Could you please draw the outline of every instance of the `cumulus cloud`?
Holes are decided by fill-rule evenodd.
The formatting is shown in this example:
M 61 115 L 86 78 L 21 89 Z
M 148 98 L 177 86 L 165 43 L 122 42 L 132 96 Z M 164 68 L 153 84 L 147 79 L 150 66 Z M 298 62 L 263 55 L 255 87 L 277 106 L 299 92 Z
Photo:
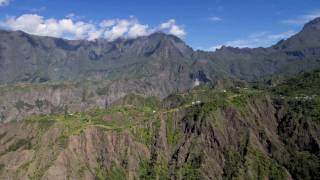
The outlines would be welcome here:
M 131 38 L 135 38 L 139 36 L 143 36 L 148 34 L 148 25 L 135 24 L 129 29 L 128 33 L 128 37 Z
M 266 32 L 266 31 L 254 33 L 250 35 L 246 38 L 242 39 L 238 39 L 230 41 L 227 42 L 220 45 L 216 45 L 210 48 L 209 50 L 215 51 L 223 46 L 229 46 L 233 47 L 246 48 L 246 47 L 250 48 L 263 47 L 267 47 L 283 39 L 286 39 L 290 37 L 296 33 L 296 32 L 292 30 L 288 30 L 290 31 L 287 31 L 279 33 L 274 33 Z
M 317 11 L 313 11 L 297 17 L 298 18 L 283 20 L 282 23 L 292 25 L 303 25 L 308 22 L 318 17 L 320 17 L 320 10 L 315 10 Z
M 161 24 L 160 25 L 159 29 L 170 34 L 172 34 L 179 37 L 182 37 L 186 35 L 186 33 L 184 29 L 176 24 L 176 21 L 174 19 L 170 19 L 170 20 Z
M 175 35 L 179 37 L 182 37 L 186 35 L 185 31 L 182 27 L 177 25 L 174 19 L 168 21 L 160 24 L 158 27 L 152 28 L 146 24 L 142 24 L 134 17 L 130 17 L 127 19 L 106 19 L 98 23 L 94 23 L 76 20 L 76 15 L 71 13 L 62 19 L 49 18 L 47 19 L 42 16 L 35 14 L 25 14 L 18 17 L 10 17 L 1 22 L 0 23 L 3 26 L 8 29 L 15 30 L 21 30 L 31 34 L 39 35 L 44 36 L 49 36 L 65 38 L 70 39 L 83 39 L 92 40 L 102 38 L 112 41 L 118 38 L 135 38 L 141 36 L 145 36 L 150 34 L 156 31 L 162 31 L 166 33 Z
M 9 5 L 9 4 L 11 0 L 0 0 L 0 6 L 5 6 Z
M 31 34 L 39 35 L 43 36 L 64 37 L 70 39 L 87 39 L 92 40 L 97 31 L 96 27 L 92 24 L 80 21 L 76 22 L 70 19 L 63 19 L 59 20 L 51 18 L 52 19 L 44 19 L 44 17 L 34 14 L 26 14 L 16 18 L 12 17 L 8 18 L 4 23 L 9 29 L 16 30 L 21 30 Z
M 101 27 L 106 28 L 110 27 L 114 25 L 116 21 L 112 19 L 106 19 L 108 20 L 103 20 L 100 24 Z

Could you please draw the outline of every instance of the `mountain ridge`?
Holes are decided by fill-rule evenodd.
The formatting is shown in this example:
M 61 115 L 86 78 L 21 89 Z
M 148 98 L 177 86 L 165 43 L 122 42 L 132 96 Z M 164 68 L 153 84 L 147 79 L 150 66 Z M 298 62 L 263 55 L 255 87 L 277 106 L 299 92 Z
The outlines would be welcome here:
M 233 78 L 248 80 L 258 79 L 269 74 L 276 73 L 282 74 L 273 70 L 284 68 L 280 66 L 272 68 L 272 72 L 267 66 L 276 66 L 281 63 L 290 64 L 286 60 L 297 57 L 304 58 L 304 53 L 314 54 L 320 43 L 314 37 L 310 40 L 309 36 L 320 35 L 320 31 L 312 29 L 320 22 L 316 19 L 305 25 L 301 32 L 268 48 L 243 48 L 223 47 L 214 52 L 196 51 L 187 45 L 180 38 L 159 32 L 146 36 L 140 37 L 133 39 L 117 39 L 111 42 L 99 39 L 95 41 L 79 40 L 67 40 L 59 38 L 43 37 L 28 34 L 21 31 L 9 32 L 11 31 L 4 31 L 0 32 L 2 41 L 6 43 L 0 44 L 0 65 L 9 65 L 1 71 L 3 72 L 8 71 L 9 74 L 13 74 L 14 79 L 5 74 L 1 76 L 5 78 L 0 79 L 0 83 L 10 83 L 30 81 L 26 75 L 35 73 L 39 71 L 45 75 L 44 80 L 48 78 L 48 81 L 71 80 L 100 79 L 96 77 L 100 75 L 102 79 L 110 79 L 113 75 L 117 79 L 122 78 L 125 72 L 113 73 L 113 68 L 119 68 L 120 72 L 125 70 L 120 68 L 124 68 L 133 64 L 139 64 L 139 66 L 145 66 L 147 61 L 162 61 L 169 62 L 170 66 L 179 65 L 180 61 L 184 61 L 185 66 L 190 66 L 189 73 L 196 72 L 202 69 L 206 69 L 206 76 L 213 81 L 218 80 L 214 77 L 224 74 L 219 70 L 224 71 L 226 76 Z M 252 70 L 257 72 L 257 75 L 237 66 L 239 60 L 243 65 L 258 64 L 258 67 Z M 192 64 L 202 60 L 208 62 L 210 69 L 204 66 L 197 69 L 193 69 Z M 8 48 L 23 52 L 23 48 L 24 50 L 31 53 L 18 54 L 12 57 Z M 19 68 L 20 74 L 13 68 L 23 63 L 26 67 Z M 137 72 L 126 72 L 128 77 L 134 76 L 140 74 Z M 155 70 L 152 76 L 157 76 L 160 72 Z M 190 85 L 193 80 L 189 78 L 189 82 L 183 82 Z M 37 67 L 27 68 L 31 63 Z M 3 63 L 6 59 L 10 59 L 10 61 Z M 176 76 L 180 75 L 176 72 L 174 72 Z M 301 39 L 305 39 L 303 44 Z M 12 68 L 9 63 L 13 63 Z M 178 61 L 173 63 L 169 61 Z M 151 69 L 154 67 L 145 67 Z M 240 71 L 235 74 L 234 71 Z M 293 74 L 298 72 L 294 70 Z M 270 71 L 270 73 L 263 71 Z
M 284 79 L 294 76 L 298 73 L 320 68 L 320 42 L 313 41 L 308 45 L 301 46 L 299 38 L 310 38 L 308 34 L 319 22 L 317 20 L 304 28 L 299 34 L 268 48 L 241 49 L 237 48 L 224 47 L 214 52 L 195 51 L 180 39 L 174 36 L 161 33 L 157 33 L 147 36 L 129 40 L 119 39 L 113 42 L 108 42 L 104 40 L 98 40 L 93 42 L 85 41 L 68 41 L 64 39 L 34 36 L 21 32 L 12 32 L 4 31 L 0 32 L 0 85 L 1 101 L 6 103 L 0 111 L 0 121 L 5 122 L 22 119 L 31 113 L 36 114 L 47 112 L 62 112 L 64 107 L 68 105 L 71 112 L 78 112 L 86 108 L 97 107 L 103 107 L 124 96 L 133 93 L 145 96 L 153 96 L 164 98 L 173 93 L 187 91 L 198 85 L 208 85 L 223 89 L 239 85 L 244 86 L 251 82 L 269 81 L 273 79 L 278 79 L 272 82 L 279 82 Z M 46 106 L 41 109 L 34 108 L 39 101 L 44 101 Z M 312 31 L 316 40 L 320 35 L 320 31 L 316 30 Z

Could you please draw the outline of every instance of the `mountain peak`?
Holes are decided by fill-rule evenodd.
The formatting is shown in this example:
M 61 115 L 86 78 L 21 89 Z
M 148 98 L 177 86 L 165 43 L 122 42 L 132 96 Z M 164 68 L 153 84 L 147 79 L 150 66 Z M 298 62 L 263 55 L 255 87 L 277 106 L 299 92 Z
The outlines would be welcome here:
M 181 57 L 188 56 L 192 53 L 192 49 L 188 46 L 186 45 L 184 41 L 179 38 L 179 37 L 161 32 L 155 32 L 145 38 L 146 45 L 148 46 L 149 51 L 147 54 L 159 57 L 168 58 L 172 58 L 172 57 L 176 58 Z
M 319 17 L 312 20 L 305 24 L 302 30 L 302 31 L 286 40 L 279 41 L 276 45 L 272 46 L 277 49 L 285 49 L 289 50 L 302 49 L 312 48 L 319 47 L 320 41 L 320 17 Z
M 184 44 L 183 40 L 182 40 L 178 37 L 174 35 L 170 34 L 167 34 L 163 32 L 159 31 L 157 32 L 155 32 L 149 35 L 149 38 L 158 38 L 165 39 L 169 39 L 173 40 L 177 42 L 183 42 Z
M 305 24 L 304 28 L 315 27 L 319 28 L 320 26 L 320 17 L 318 17 L 314 19 Z

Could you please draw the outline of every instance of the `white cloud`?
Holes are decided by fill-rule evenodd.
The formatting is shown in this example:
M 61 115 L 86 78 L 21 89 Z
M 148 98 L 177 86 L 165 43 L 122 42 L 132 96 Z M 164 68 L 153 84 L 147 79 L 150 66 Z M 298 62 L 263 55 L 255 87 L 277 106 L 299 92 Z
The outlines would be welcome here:
M 209 17 L 208 20 L 211 22 L 217 22 L 222 21 L 222 18 L 215 16 L 211 16 L 213 17 Z
M 186 33 L 183 27 L 181 27 L 177 25 L 175 20 L 174 19 L 170 19 L 170 20 L 161 24 L 160 23 L 159 30 L 161 30 L 170 34 L 172 34 L 179 37 L 183 37 L 187 34 Z
M 170 19 L 169 21 L 165 22 L 160 25 L 160 29 L 167 29 L 173 26 L 174 24 L 175 26 L 175 22 L 176 23 L 174 19 Z
M 106 19 L 108 20 L 103 20 L 100 24 L 101 27 L 106 28 L 113 26 L 115 24 L 115 20 L 111 19 Z
M 223 46 L 227 46 L 243 48 L 249 47 L 250 48 L 263 47 L 267 47 L 283 39 L 285 39 L 290 37 L 296 33 L 295 31 L 289 30 L 289 31 L 278 33 L 276 34 L 265 31 L 254 33 L 248 36 L 247 38 L 228 41 L 225 43 L 218 45 L 216 45 L 208 49 L 214 51 L 222 47 Z
M 128 37 L 131 38 L 135 38 L 139 36 L 144 36 L 148 34 L 148 25 L 134 24 L 130 29 L 128 32 Z
M 9 5 L 9 4 L 11 0 L 0 0 L 0 6 L 5 6 Z
M 7 19 L 4 23 L 9 29 L 16 30 L 22 30 L 28 33 L 38 35 L 44 36 L 63 37 L 70 39 L 86 39 L 93 40 L 92 34 L 97 31 L 96 27 L 92 24 L 80 21 L 76 22 L 70 19 L 63 19 L 59 20 L 55 19 L 45 19 L 41 16 L 34 14 L 26 14 L 16 18 L 12 17 Z
M 294 19 L 289 19 L 282 21 L 282 23 L 292 25 L 303 25 L 308 22 L 318 17 L 320 17 L 320 10 L 315 10 L 317 11 L 313 11 L 309 13 L 302 15 Z
M 145 24 L 141 24 L 136 18 L 131 16 L 127 19 L 106 19 L 98 23 L 94 23 L 77 20 L 75 19 L 76 15 L 72 13 L 61 19 L 57 19 L 51 18 L 47 19 L 42 16 L 35 14 L 25 14 L 18 17 L 10 17 L 0 22 L 1 26 L 3 26 L 8 29 L 15 30 L 21 30 L 31 34 L 39 35 L 44 36 L 49 36 L 65 38 L 70 39 L 83 39 L 92 40 L 100 38 L 104 38 L 110 41 L 112 41 L 118 38 L 136 38 L 136 37 L 148 35 L 156 31 L 162 31 L 166 33 L 175 35 L 179 37 L 182 37 L 186 35 L 186 33 L 183 27 L 177 25 L 174 19 L 168 21 L 160 24 L 158 27 L 152 28 Z

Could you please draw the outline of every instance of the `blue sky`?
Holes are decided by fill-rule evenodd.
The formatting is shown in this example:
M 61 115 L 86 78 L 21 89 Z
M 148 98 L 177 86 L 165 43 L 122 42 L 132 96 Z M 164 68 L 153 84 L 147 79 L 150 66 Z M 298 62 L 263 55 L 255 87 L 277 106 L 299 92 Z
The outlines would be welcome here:
M 245 1 L 235 0 L 143 0 L 128 1 L 120 0 L 115 1 L 109 0 L 22 0 L 0 0 L 0 24 L 1 28 L 16 30 L 23 30 L 30 33 L 40 35 L 48 35 L 73 39 L 87 39 L 92 40 L 96 38 L 104 38 L 110 41 L 120 37 L 131 38 L 149 34 L 156 31 L 162 31 L 176 35 L 182 38 L 191 46 L 196 49 L 202 49 L 206 50 L 225 45 L 241 47 L 249 47 L 268 46 L 301 30 L 304 23 L 316 17 L 320 16 L 320 0 L 249 0 Z

